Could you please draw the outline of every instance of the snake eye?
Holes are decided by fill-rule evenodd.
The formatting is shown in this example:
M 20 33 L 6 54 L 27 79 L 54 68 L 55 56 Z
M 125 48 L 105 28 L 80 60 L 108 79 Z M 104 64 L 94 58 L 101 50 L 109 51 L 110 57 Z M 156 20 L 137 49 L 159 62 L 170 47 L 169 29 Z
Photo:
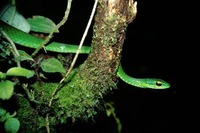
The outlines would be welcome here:
M 156 84 L 157 86 L 161 86 L 162 84 L 162 82 L 161 81 L 157 81 Z

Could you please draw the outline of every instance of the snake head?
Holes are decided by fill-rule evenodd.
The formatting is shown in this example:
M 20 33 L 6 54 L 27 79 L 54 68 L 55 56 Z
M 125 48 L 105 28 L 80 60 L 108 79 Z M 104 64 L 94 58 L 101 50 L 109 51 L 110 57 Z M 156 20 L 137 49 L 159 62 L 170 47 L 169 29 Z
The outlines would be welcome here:
M 170 84 L 167 82 L 161 79 L 149 78 L 144 80 L 146 80 L 146 88 L 157 89 L 166 89 L 170 87 Z

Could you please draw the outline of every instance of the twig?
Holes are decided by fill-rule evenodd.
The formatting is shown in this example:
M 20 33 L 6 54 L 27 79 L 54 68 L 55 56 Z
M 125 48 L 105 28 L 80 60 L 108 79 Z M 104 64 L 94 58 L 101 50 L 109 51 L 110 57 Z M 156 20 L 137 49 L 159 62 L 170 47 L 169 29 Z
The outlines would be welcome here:
M 14 57 L 18 67 L 21 67 L 20 62 L 20 55 L 14 43 L 10 37 L 1 29 L 0 30 L 0 31 L 5 38 L 10 44 L 12 48 L 12 53 Z
M 120 120 L 117 116 L 115 112 L 115 109 L 113 105 L 112 104 L 114 103 L 108 103 L 110 102 L 106 103 L 105 104 L 106 110 L 109 110 L 109 113 L 111 113 L 113 117 L 114 118 L 117 125 L 117 129 L 118 133 L 121 133 L 122 127 Z M 110 115 L 111 114 L 108 115 L 107 113 L 108 118 Z M 110 109 L 108 109 L 109 106 Z
M 54 32 L 55 31 L 61 27 L 67 20 L 70 12 L 72 0 L 68 0 L 67 6 L 64 17 L 63 18 L 56 26 L 49 35 L 47 39 L 39 46 L 41 47 L 39 47 L 33 52 L 32 56 L 35 56 L 39 50 L 43 47 L 44 47 L 44 45 L 48 43 L 50 39 L 51 39 Z M 49 115 L 50 114 L 47 114 L 45 119 L 46 121 L 46 127 L 47 133 L 50 133 L 50 129 L 49 124 L 50 126 L 49 121 L 49 117 L 48 119 Z M 49 104 L 50 103 L 51 103 L 52 100 L 51 99 L 53 99 L 52 97 L 50 100 Z
M 50 126 L 49 121 L 49 117 L 48 119 L 49 115 L 50 114 L 47 114 L 45 119 L 46 121 L 46 125 L 47 133 L 50 133 L 50 131 L 49 124 Z
M 95 13 L 98 1 L 99 0 L 95 0 L 95 1 L 92 12 L 90 16 L 90 18 L 88 22 L 87 26 L 85 30 L 81 40 L 77 51 L 74 58 L 73 59 L 73 60 L 68 71 L 64 77 L 60 82 L 60 85 L 62 83 L 69 74 L 73 68 L 77 59 L 81 49 L 84 41 L 86 37 L 92 21 L 94 16 L 94 12 Z
M 90 18 L 88 22 L 85 30 L 81 40 L 79 44 L 79 46 L 76 53 L 75 57 L 74 57 L 69 69 L 65 75 L 61 80 L 55 89 L 52 94 L 52 98 L 50 99 L 49 106 L 51 106 L 53 99 L 55 94 L 59 88 L 59 85 L 63 83 L 63 82 L 67 77 L 70 73 L 74 66 L 79 54 L 82 47 L 84 41 L 86 37 L 92 21 L 94 16 L 94 12 L 95 13 L 98 1 L 99 0 L 95 0 L 95 2 L 91 13 Z
M 22 84 L 22 86 L 25 91 L 27 95 L 29 100 L 32 102 L 33 102 L 37 104 L 41 104 L 42 103 L 36 100 L 35 99 L 34 95 L 34 91 L 30 92 L 27 87 L 28 87 L 28 84 Z
M 54 32 L 59 29 L 62 25 L 65 25 L 63 24 L 67 21 L 70 11 L 72 0 L 68 0 L 67 6 L 64 17 L 63 18 L 56 26 L 49 34 L 47 38 L 41 43 L 39 47 L 37 47 L 37 49 L 33 52 L 31 56 L 32 56 L 32 57 L 36 55 L 40 49 L 44 47 L 50 40 L 53 36 Z

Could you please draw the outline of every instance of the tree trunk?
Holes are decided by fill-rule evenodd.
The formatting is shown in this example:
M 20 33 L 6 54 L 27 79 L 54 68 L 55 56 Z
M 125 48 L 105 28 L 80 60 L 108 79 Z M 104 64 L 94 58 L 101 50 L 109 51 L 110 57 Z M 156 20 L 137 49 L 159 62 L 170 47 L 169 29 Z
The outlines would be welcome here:
M 72 119 L 81 118 L 87 119 L 97 113 L 95 108 L 101 108 L 100 102 L 105 94 L 114 88 L 116 88 L 116 74 L 120 61 L 122 48 L 125 37 L 126 29 L 129 23 L 132 22 L 136 15 L 136 4 L 131 0 L 99 0 L 95 21 L 93 29 L 93 35 L 91 47 L 91 52 L 87 59 L 84 63 L 80 68 L 78 73 L 73 77 L 72 81 L 65 86 L 57 93 L 57 97 L 59 97 L 58 104 L 64 111 L 61 116 L 68 114 L 69 115 L 65 117 L 71 117 Z
M 120 63 L 122 49 L 127 27 L 129 23 L 133 21 L 136 15 L 136 3 L 132 0 L 99 0 L 94 22 L 93 31 L 93 35 L 91 47 L 91 52 L 85 62 L 79 67 L 78 72 L 75 72 L 70 81 L 64 85 L 58 91 L 55 96 L 50 109 L 48 109 L 48 106 L 42 104 L 37 106 L 34 111 L 27 102 L 26 106 L 19 102 L 22 108 L 18 111 L 19 120 L 22 121 L 22 127 L 25 130 L 30 131 L 29 127 L 35 128 L 37 129 L 32 129 L 33 132 L 38 130 L 45 125 L 46 120 L 45 119 L 46 114 L 48 114 L 48 120 L 50 124 L 50 127 L 62 123 L 66 123 L 70 119 L 73 121 L 81 119 L 82 120 L 86 120 L 94 116 L 99 110 L 103 109 L 103 97 L 109 92 L 116 87 L 117 77 L 117 70 Z M 52 83 L 46 83 L 42 87 L 36 86 L 34 87 L 36 98 L 42 98 L 42 100 L 48 102 L 54 89 L 57 85 Z M 26 112 L 31 109 L 30 113 Z M 19 101 L 25 101 L 22 99 Z

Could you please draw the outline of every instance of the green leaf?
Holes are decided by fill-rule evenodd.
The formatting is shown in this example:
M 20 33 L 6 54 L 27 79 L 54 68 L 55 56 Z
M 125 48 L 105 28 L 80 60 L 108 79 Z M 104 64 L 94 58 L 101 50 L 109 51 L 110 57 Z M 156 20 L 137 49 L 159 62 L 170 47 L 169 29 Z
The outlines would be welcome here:
M 32 57 L 24 51 L 22 50 L 18 50 L 18 51 L 20 55 L 20 61 L 29 60 L 34 61 Z
M 47 59 L 41 62 L 41 67 L 44 72 L 53 73 L 57 72 L 64 73 L 65 73 L 65 70 L 61 62 L 58 60 L 54 58 L 50 58 L 48 59 Z
M 0 122 L 4 122 L 7 118 L 5 115 L 0 117 Z
M 106 113 L 108 117 L 112 114 L 112 110 L 110 109 L 106 109 Z
M 31 78 L 34 74 L 34 71 L 33 70 L 29 70 L 25 68 L 19 67 L 14 67 L 12 68 L 11 68 L 6 72 L 7 76 L 22 76 L 27 78 Z
M 6 110 L 4 108 L 0 107 L 0 117 L 5 115 L 6 114 Z
M 10 99 L 11 95 L 12 96 L 14 89 L 14 83 L 8 80 L 4 81 L 1 81 L 0 84 L 0 98 L 4 100 L 6 100 Z
M 6 74 L 1 72 L 0 73 L 0 79 L 4 79 L 6 76 Z
M 5 116 L 6 116 L 6 120 L 7 119 L 12 117 L 8 111 Z
M 43 16 L 33 16 L 33 18 L 28 18 L 27 20 L 31 27 L 31 30 L 36 32 L 49 33 L 54 29 L 55 29 L 56 25 L 53 21 L 48 18 L 47 18 Z M 58 29 L 54 32 L 58 33 L 59 32 Z
M 19 129 L 20 125 L 20 123 L 18 119 L 14 118 L 8 118 L 4 124 L 4 126 L 6 133 L 17 133 Z
M 24 17 L 20 14 L 18 12 L 16 9 L 16 6 L 9 4 L 7 4 L 1 8 L 0 9 L 0 19 L 9 24 L 20 30 L 21 30 L 27 33 L 30 31 L 30 26 Z

